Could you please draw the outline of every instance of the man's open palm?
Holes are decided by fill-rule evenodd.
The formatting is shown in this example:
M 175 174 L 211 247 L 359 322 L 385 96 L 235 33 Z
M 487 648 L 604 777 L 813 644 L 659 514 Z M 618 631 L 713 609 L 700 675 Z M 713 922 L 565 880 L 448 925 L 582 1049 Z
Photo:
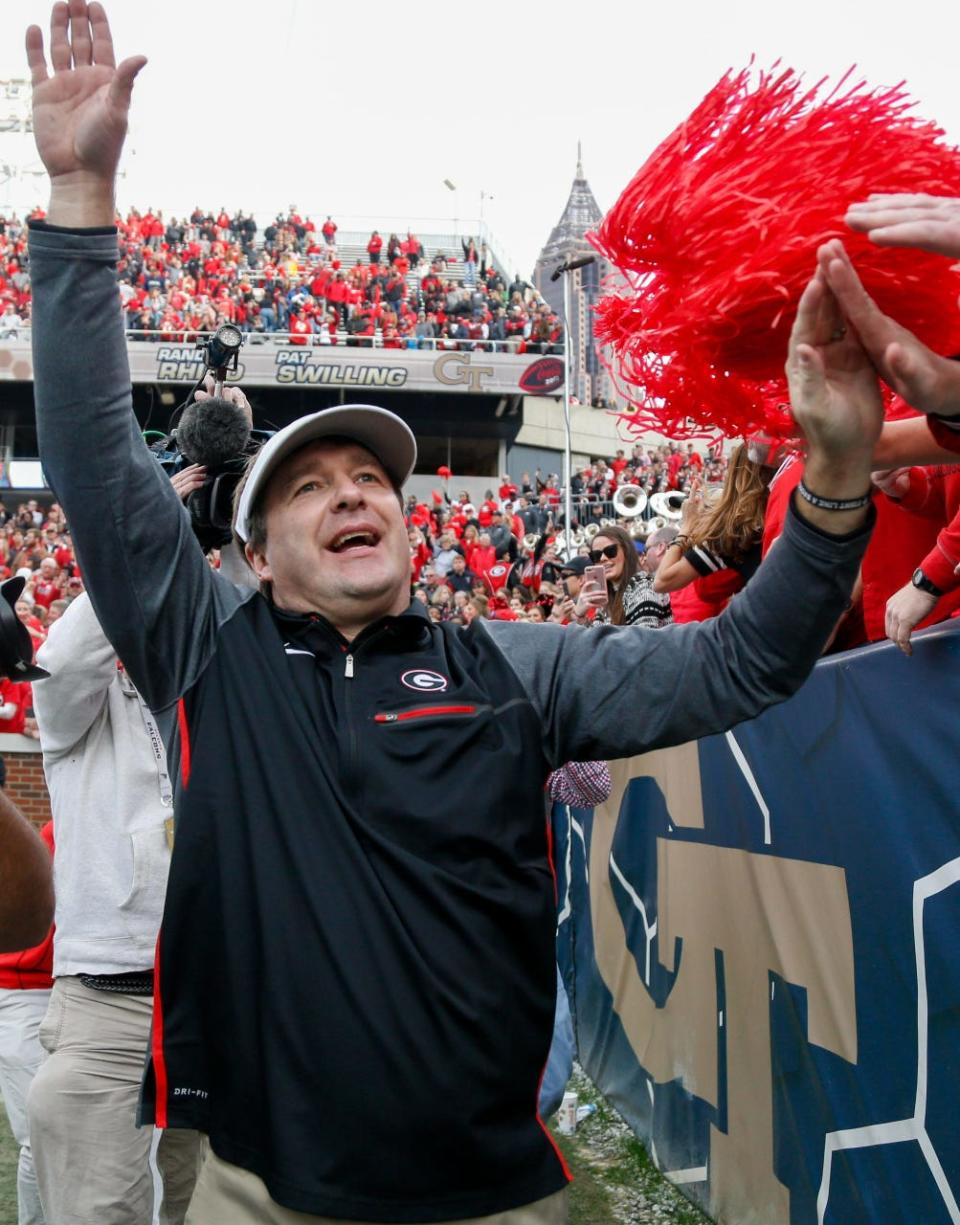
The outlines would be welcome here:
M 53 75 L 48 75 L 41 28 L 29 26 L 26 36 L 27 56 L 32 78 L 34 129 L 37 148 L 52 180 L 81 173 L 109 181 L 113 180 L 125 136 L 133 80 L 146 62 L 143 56 L 130 57 L 116 67 L 111 34 L 104 8 L 98 3 L 87 4 L 82 0 L 54 4 L 51 16 L 50 59 Z
M 790 338 L 786 368 L 792 412 L 810 448 L 816 448 L 824 455 L 842 458 L 852 451 L 871 451 L 879 434 L 883 419 L 883 406 L 876 373 L 856 333 L 846 327 L 837 300 L 819 269 L 802 293 Z

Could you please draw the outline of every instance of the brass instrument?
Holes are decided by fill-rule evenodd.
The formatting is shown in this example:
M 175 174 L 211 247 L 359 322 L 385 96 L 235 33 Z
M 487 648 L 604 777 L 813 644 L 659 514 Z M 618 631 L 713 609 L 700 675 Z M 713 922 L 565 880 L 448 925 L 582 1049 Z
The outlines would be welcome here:
M 648 499 L 646 493 L 640 486 L 630 484 L 619 487 L 614 494 L 613 507 L 619 517 L 632 519 L 642 514 L 646 507 Z

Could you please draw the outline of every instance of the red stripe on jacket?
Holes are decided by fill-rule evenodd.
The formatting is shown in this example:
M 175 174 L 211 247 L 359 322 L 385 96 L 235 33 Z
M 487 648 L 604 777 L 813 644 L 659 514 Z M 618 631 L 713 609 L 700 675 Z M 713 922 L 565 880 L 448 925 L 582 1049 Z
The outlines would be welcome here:
M 168 1126 L 167 1102 L 168 1096 L 168 1081 L 163 1042 L 163 1012 L 160 969 L 160 949 L 161 931 L 158 935 L 155 951 L 153 1008 L 151 1038 L 151 1049 L 155 1086 L 155 1107 L 154 1124 L 161 1129 Z
M 191 758 L 189 728 L 185 708 L 184 699 L 180 698 L 178 702 L 177 711 L 178 726 L 180 743 L 180 764 L 181 780 L 184 787 L 188 786 L 191 766 Z

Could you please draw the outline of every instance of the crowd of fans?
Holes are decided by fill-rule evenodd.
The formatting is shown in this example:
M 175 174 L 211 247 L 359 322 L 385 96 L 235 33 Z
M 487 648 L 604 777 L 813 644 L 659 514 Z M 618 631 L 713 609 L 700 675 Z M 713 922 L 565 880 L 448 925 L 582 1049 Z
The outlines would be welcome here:
M 652 580 L 647 567 L 633 561 L 643 553 L 659 559 L 662 545 L 678 534 L 675 522 L 664 523 L 649 504 L 640 514 L 617 517 L 616 493 L 629 485 L 651 494 L 675 491 L 685 494 L 723 481 L 727 460 L 717 452 L 704 455 L 693 446 L 673 443 L 651 448 L 635 445 L 628 455 L 620 449 L 612 459 L 601 458 L 573 475 L 571 485 L 573 557 L 566 556 L 563 492 L 558 474 L 522 473 L 516 482 L 505 473 L 496 489 L 490 488 L 477 506 L 465 490 L 453 499 L 445 491 L 435 490 L 431 504 L 408 498 L 406 513 L 411 553 L 413 595 L 424 603 L 432 620 L 468 624 L 476 617 L 561 622 L 616 619 L 619 609 L 626 623 L 646 624 L 653 604 L 657 621 L 670 602 L 644 589 Z M 605 607 L 575 608 L 587 563 L 604 564 L 613 577 Z M 614 555 L 605 559 L 602 552 L 616 542 Z
M 0 580 L 19 575 L 25 579 L 23 590 L 15 605 L 16 614 L 29 632 L 35 652 L 45 641 L 49 628 L 84 589 L 77 565 L 70 534 L 61 508 L 55 503 L 45 510 L 33 499 L 10 510 L 0 501 Z M 37 736 L 32 711 L 32 688 L 30 683 L 1 678 L 0 683 L 0 732 Z
M 505 474 L 477 508 L 464 492 L 457 500 L 437 491 L 430 506 L 410 498 L 407 507 L 414 595 L 427 602 L 435 619 L 468 622 L 475 615 L 517 616 L 533 620 L 560 619 L 563 528 L 562 490 L 558 474 L 523 473 L 516 482 Z M 66 520 L 57 502 L 45 509 L 34 499 L 9 508 L 0 501 L 0 580 L 20 574 L 26 582 L 15 609 L 38 649 L 49 627 L 84 589 Z M 671 490 L 686 492 L 699 481 L 721 482 L 726 463 L 723 456 L 699 453 L 692 445 L 669 444 L 647 449 L 639 445 L 609 458 L 600 458 L 574 475 L 572 483 L 574 536 L 581 559 L 590 554 L 592 531 L 614 522 L 613 498 L 619 488 L 635 484 L 650 494 Z M 0 720 L 0 731 L 30 731 L 30 685 L 4 681 L 1 706 L 16 702 L 16 712 Z M 649 508 L 638 522 L 646 524 L 653 514 Z
M 475 615 L 570 620 L 570 606 L 563 587 L 563 492 L 558 474 L 537 473 L 522 472 L 516 482 L 505 473 L 496 489 L 490 488 L 480 506 L 474 506 L 465 492 L 455 499 L 436 490 L 430 505 L 408 498 L 407 508 L 414 596 L 428 603 L 433 619 L 469 622 Z M 26 584 L 15 609 L 37 647 L 45 640 L 48 627 L 84 588 L 63 513 L 56 502 L 46 510 L 32 499 L 9 509 L 0 502 L 0 579 L 23 575 Z M 650 448 L 637 445 L 610 458 L 600 458 L 574 474 L 571 486 L 574 540 L 578 558 L 589 557 L 595 532 L 615 523 L 614 496 L 625 486 L 637 486 L 649 494 L 674 490 L 685 494 L 702 483 L 715 486 L 722 481 L 727 461 L 718 454 L 702 454 L 692 445 L 668 444 Z M 6 682 L 5 702 L 16 697 L 17 713 L 0 723 L 0 731 L 29 731 L 30 686 Z M 654 514 L 649 506 L 642 517 L 618 520 L 621 527 L 630 527 L 639 551 Z
M 279 334 L 291 345 L 361 345 L 470 349 L 498 344 L 509 352 L 562 352 L 562 323 L 531 286 L 516 275 L 510 285 L 471 238 L 454 251 L 427 256 L 418 236 L 371 233 L 364 257 L 344 268 L 338 255 L 337 224 L 330 216 L 320 224 L 292 207 L 261 231 L 252 215 L 196 208 L 187 219 L 133 209 L 117 220 L 120 236 L 119 291 L 132 339 L 188 340 L 229 321 L 249 333 Z M 635 447 L 573 474 L 571 484 L 577 548 L 581 558 L 592 552 L 592 534 L 614 525 L 628 530 L 643 555 L 651 509 L 638 521 L 616 514 L 615 494 L 624 485 L 638 486 L 647 497 L 671 491 L 688 494 L 678 541 L 658 538 L 638 573 L 655 574 L 657 594 L 668 593 L 674 618 L 714 615 L 749 578 L 778 532 L 799 466 L 773 481 L 778 464 L 736 462 L 741 488 L 727 492 L 722 514 L 706 504 L 705 491 L 719 492 L 727 467 L 719 453 L 701 453 L 691 444 Z M 572 609 L 563 581 L 578 578 L 561 572 L 562 494 L 558 475 L 522 474 L 516 483 L 508 477 L 475 508 L 467 498 L 408 508 L 415 593 L 439 620 L 468 621 L 478 615 L 570 620 Z M 850 614 L 836 636 L 837 648 L 883 637 L 885 602 L 906 589 L 914 566 L 935 548 L 941 519 L 953 504 L 954 470 L 918 469 L 886 482 L 877 498 L 884 531 L 875 534 Z M 40 523 L 27 521 L 42 512 L 21 506 L 14 513 L 0 512 L 0 565 L 4 574 L 30 571 L 19 611 L 38 644 L 58 603 L 82 591 L 65 526 L 54 511 Z M 31 299 L 25 223 L 15 217 L 0 218 L 0 339 L 30 322 Z M 622 608 L 624 592 L 613 587 L 587 618 L 606 617 L 603 606 Z M 921 625 L 951 614 L 956 603 L 951 589 Z M 52 588 L 54 599 L 35 598 Z M 645 593 L 637 606 L 652 606 Z M 620 572 L 622 547 L 613 564 Z
M 571 478 L 573 555 L 566 554 L 562 491 L 557 475 L 505 477 L 475 506 L 464 491 L 457 499 L 435 490 L 432 505 L 411 500 L 407 507 L 414 597 L 426 604 L 431 620 L 468 624 L 477 617 L 587 624 L 635 624 L 658 628 L 672 621 L 702 620 L 717 615 L 750 580 L 778 538 L 802 468 L 798 453 L 770 439 L 756 438 L 735 448 L 728 457 L 673 443 L 598 460 Z M 912 617 L 910 628 L 922 628 L 960 614 L 960 574 L 954 570 L 960 537 L 960 466 L 938 465 L 876 473 L 874 498 L 878 521 L 848 608 L 826 649 L 834 652 L 891 636 L 891 618 L 903 604 Z M 680 509 L 664 520 L 649 503 L 641 514 L 618 515 L 617 489 L 636 485 L 649 496 L 674 490 L 684 495 Z M 941 591 L 915 610 L 915 571 L 935 574 Z M 604 567 L 603 588 L 591 587 L 586 572 L 591 565 Z
M 160 210 L 131 211 L 117 218 L 121 256 L 117 275 L 127 328 L 135 340 L 185 341 L 230 321 L 249 334 L 284 334 L 292 345 L 374 345 L 390 348 L 484 349 L 496 347 L 509 352 L 563 353 L 562 323 L 536 290 L 517 274 L 509 283 L 473 239 L 460 240 L 460 249 L 427 255 L 415 233 L 382 235 L 373 230 L 363 256 L 345 267 L 338 254 L 336 223 L 329 216 L 319 225 L 292 207 L 260 232 L 255 218 L 242 212 L 210 212 L 198 207 L 187 218 L 165 217 Z M 0 218 L 0 337 L 13 335 L 30 321 L 31 302 L 25 223 L 16 217 Z M 38 208 L 27 220 L 44 216 Z
M 406 508 L 411 558 L 411 589 L 433 620 L 467 624 L 477 617 L 560 622 L 658 625 L 715 616 L 750 579 L 777 538 L 802 465 L 781 447 L 739 446 L 727 457 L 712 449 L 704 453 L 691 444 L 670 443 L 654 447 L 634 446 L 573 473 L 571 487 L 573 555 L 566 555 L 563 492 L 558 474 L 522 473 L 516 481 L 506 473 L 476 506 L 465 491 L 452 498 L 446 488 L 435 490 L 429 503 L 409 497 Z M 949 539 L 951 512 L 960 490 L 960 469 L 949 466 L 907 469 L 879 476 L 875 500 L 881 521 L 863 563 L 862 579 L 830 646 L 836 650 L 884 638 L 887 603 L 908 588 L 914 568 L 922 561 L 929 569 Z M 57 503 L 45 510 L 34 499 L 9 509 L 0 502 L 0 579 L 20 574 L 26 582 L 15 609 L 38 649 L 50 625 L 83 590 L 67 523 Z M 30 684 L 0 682 L 0 731 L 32 732 Z M 926 610 L 921 627 L 960 613 L 960 579 Z M 618 514 L 617 492 L 630 485 L 647 494 L 647 506 L 639 515 Z M 669 491 L 684 495 L 681 508 L 665 522 L 648 499 Z M 605 567 L 606 592 L 592 592 L 583 573 L 591 564 Z

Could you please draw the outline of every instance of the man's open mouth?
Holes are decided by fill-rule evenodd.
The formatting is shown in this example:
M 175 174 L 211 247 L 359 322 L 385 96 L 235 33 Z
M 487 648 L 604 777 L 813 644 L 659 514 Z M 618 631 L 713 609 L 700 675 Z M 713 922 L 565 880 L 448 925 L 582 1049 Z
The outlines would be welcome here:
M 336 536 L 329 546 L 330 550 L 339 554 L 362 548 L 375 547 L 379 542 L 379 534 L 365 530 L 349 530 Z

